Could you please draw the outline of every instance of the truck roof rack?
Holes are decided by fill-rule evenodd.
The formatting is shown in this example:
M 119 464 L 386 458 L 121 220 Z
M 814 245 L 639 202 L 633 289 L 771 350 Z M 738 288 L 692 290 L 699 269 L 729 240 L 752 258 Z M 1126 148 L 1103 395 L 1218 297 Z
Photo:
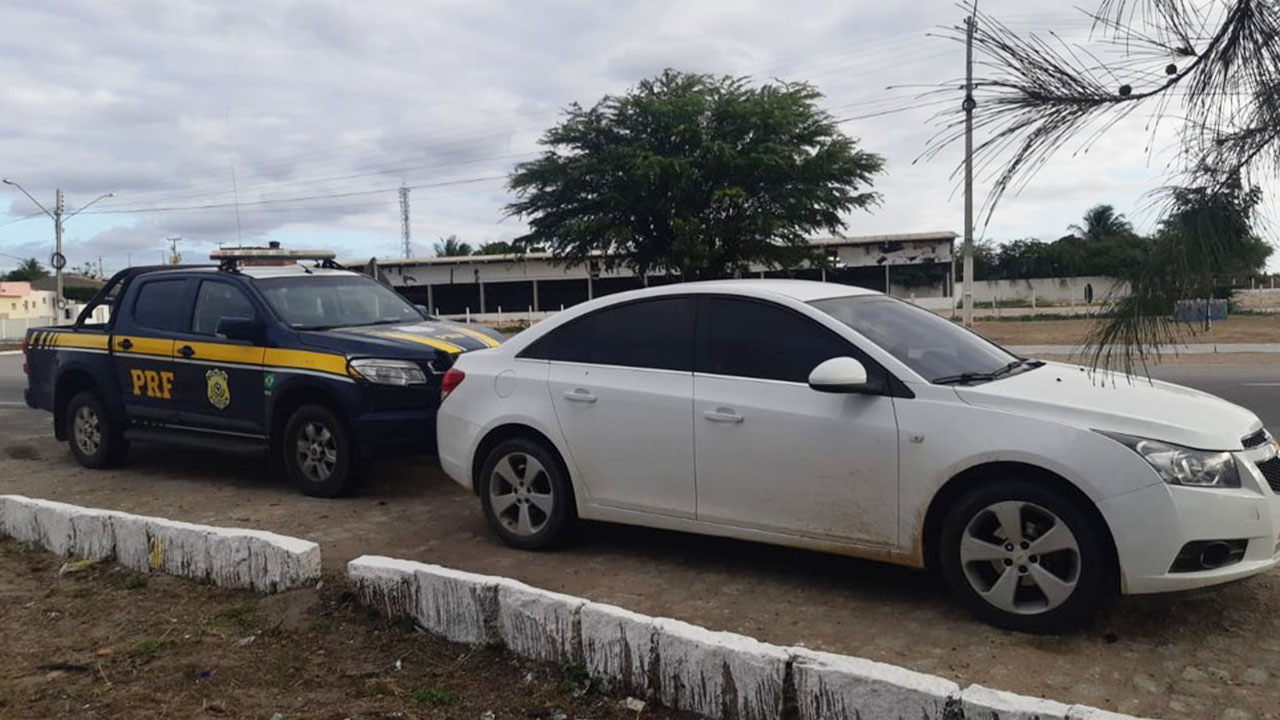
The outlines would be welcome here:
M 319 267 L 327 269 L 346 269 L 334 260 L 335 255 L 332 251 L 320 250 L 287 250 L 274 247 L 269 248 L 227 248 L 216 250 L 210 253 L 210 259 L 218 262 L 220 271 L 237 272 L 241 266 L 253 266 L 289 265 L 298 261 L 315 260 Z

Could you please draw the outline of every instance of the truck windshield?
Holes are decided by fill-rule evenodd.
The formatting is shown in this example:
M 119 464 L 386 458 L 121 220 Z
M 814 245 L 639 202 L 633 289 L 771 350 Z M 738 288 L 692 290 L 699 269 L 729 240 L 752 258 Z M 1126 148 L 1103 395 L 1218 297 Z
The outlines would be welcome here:
M 296 330 L 320 330 L 345 327 L 412 322 L 421 321 L 423 317 L 416 307 L 391 290 L 369 278 L 356 275 L 312 276 L 261 279 L 255 282 L 267 301 L 284 322 Z

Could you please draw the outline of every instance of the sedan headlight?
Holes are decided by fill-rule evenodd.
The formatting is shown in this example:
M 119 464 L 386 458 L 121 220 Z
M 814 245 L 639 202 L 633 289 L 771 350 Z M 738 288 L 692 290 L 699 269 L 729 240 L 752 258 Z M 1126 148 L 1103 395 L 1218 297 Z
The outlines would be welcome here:
M 426 375 L 420 367 L 413 361 L 370 358 L 352 359 L 349 364 L 351 370 L 359 377 L 374 383 L 399 386 L 421 385 L 426 383 Z
M 1210 488 L 1229 488 L 1240 487 L 1241 481 L 1235 460 L 1231 453 L 1196 450 L 1154 440 L 1113 433 L 1103 434 L 1129 447 L 1146 460 L 1165 482 L 1176 485 Z

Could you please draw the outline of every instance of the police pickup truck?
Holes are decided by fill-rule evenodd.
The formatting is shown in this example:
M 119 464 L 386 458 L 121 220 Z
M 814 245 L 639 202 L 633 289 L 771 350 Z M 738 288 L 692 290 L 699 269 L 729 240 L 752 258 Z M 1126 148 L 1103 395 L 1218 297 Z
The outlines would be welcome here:
M 435 418 L 443 375 L 459 353 L 500 345 L 502 337 L 490 329 L 437 320 L 373 278 L 337 267 L 331 253 L 249 249 L 214 252 L 221 265 L 133 267 L 115 274 L 83 311 L 73 326 L 32 329 L 25 338 L 28 406 L 53 412 L 56 438 L 68 441 L 72 453 L 84 467 L 103 468 L 123 462 L 131 438 L 249 442 L 267 446 L 272 460 L 306 494 L 331 498 L 351 490 L 367 460 L 402 454 L 435 452 Z M 111 319 L 102 325 L 85 322 L 102 303 L 112 306 Z

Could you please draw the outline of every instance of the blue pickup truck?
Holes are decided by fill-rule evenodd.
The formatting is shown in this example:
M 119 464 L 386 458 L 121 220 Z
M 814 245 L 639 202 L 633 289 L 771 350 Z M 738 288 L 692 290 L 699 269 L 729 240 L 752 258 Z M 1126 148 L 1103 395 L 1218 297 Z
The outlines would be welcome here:
M 273 467 L 281 468 L 304 493 L 328 498 L 351 491 L 369 459 L 435 451 L 434 426 L 442 376 L 460 353 L 497 346 L 504 338 L 491 329 L 435 319 L 371 277 L 339 268 L 327 252 L 229 250 L 213 253 L 220 265 L 133 267 L 114 275 L 71 326 L 32 329 L 26 336 L 27 405 L 53 412 L 56 438 L 67 441 L 75 458 L 85 467 L 104 468 L 124 462 L 130 439 L 164 439 L 257 444 L 268 448 Z M 110 322 L 95 325 L 86 321 L 102 303 L 112 307 Z

